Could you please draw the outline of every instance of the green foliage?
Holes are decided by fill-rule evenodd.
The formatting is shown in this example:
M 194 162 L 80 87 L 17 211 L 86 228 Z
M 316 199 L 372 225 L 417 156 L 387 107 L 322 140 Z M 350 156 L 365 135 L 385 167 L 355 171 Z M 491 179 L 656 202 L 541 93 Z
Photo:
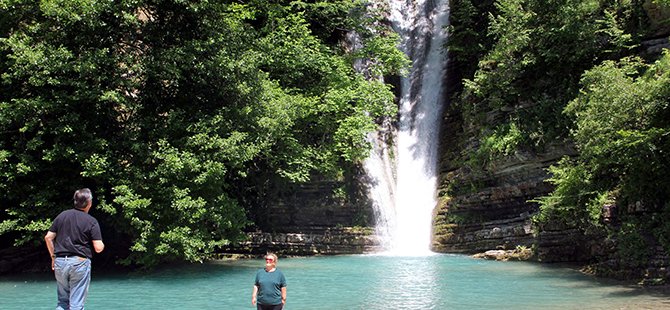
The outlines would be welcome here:
M 448 48 L 451 61 L 454 61 L 462 67 L 467 67 L 465 76 L 471 76 L 476 68 L 478 60 L 490 46 L 485 34 L 488 27 L 487 15 L 479 12 L 488 12 L 493 5 L 493 1 L 477 1 L 474 3 L 470 0 L 455 0 L 450 2 L 450 8 L 451 12 L 450 17 Z M 458 74 L 451 71 L 450 74 Z
M 550 170 L 552 176 L 550 180 L 556 187 L 550 195 L 539 200 L 542 209 L 536 220 L 546 223 L 553 219 L 563 221 L 597 226 L 600 218 L 599 211 L 605 204 L 618 206 L 622 224 L 621 231 L 614 233 L 619 241 L 618 256 L 631 259 L 635 263 L 642 261 L 649 255 L 647 237 L 652 237 L 667 248 L 668 225 L 661 219 L 666 212 L 670 189 L 670 178 L 667 174 L 670 168 L 670 126 L 667 121 L 670 111 L 670 54 L 666 53 L 660 60 L 650 65 L 637 58 L 624 58 L 619 61 L 608 61 L 586 72 L 582 79 L 583 88 L 579 96 L 564 109 L 575 121 L 573 136 L 580 154 L 579 160 L 563 160 Z M 645 213 L 636 215 L 636 205 L 641 205 Z
M 670 203 L 666 203 L 661 213 L 660 211 L 656 220 L 659 225 L 654 225 L 653 230 L 653 234 L 654 236 L 664 248 L 666 252 L 670 252 L 670 221 L 666 221 L 670 216 Z
M 314 173 L 340 177 L 346 165 L 361 159 L 367 151 L 366 133 L 376 128 L 375 119 L 396 113 L 389 86 L 367 79 L 352 68 L 360 56 L 374 60 L 376 72 L 384 74 L 400 71 L 405 59 L 395 47 L 397 38 L 383 31 L 363 33 L 362 43 L 371 42 L 362 54 L 347 54 L 339 44 L 345 31 L 371 28 L 377 17 L 370 19 L 358 1 L 216 1 L 44 1 L 4 0 L 0 2 L 0 189 L 4 193 L 0 201 L 4 210 L 0 215 L 0 236 L 19 232 L 19 242 L 40 241 L 51 219 L 68 206 L 67 202 L 75 188 L 92 187 L 97 201 L 93 211 L 115 243 L 130 250 L 123 263 L 149 266 L 168 260 L 200 261 L 222 246 L 240 239 L 242 230 L 249 224 L 248 212 L 273 183 L 308 181 Z
M 480 134 L 480 145 L 485 145 L 492 129 L 502 124 L 515 124 L 524 139 L 517 145 L 522 148 L 529 147 L 540 150 L 547 145 L 567 138 L 569 123 L 562 111 L 566 104 L 577 95 L 579 78 L 583 72 L 604 59 L 615 58 L 635 47 L 634 40 L 644 30 L 630 26 L 640 24 L 638 12 L 642 9 L 636 2 L 607 3 L 600 1 L 571 0 L 567 1 L 499 0 L 494 2 L 494 7 L 467 5 L 467 11 L 459 13 L 469 16 L 476 16 L 475 9 L 481 10 L 478 15 L 488 14 L 489 19 L 487 32 L 490 38 L 480 38 L 474 35 L 483 23 L 474 17 L 470 17 L 470 22 L 455 29 L 455 36 L 465 36 L 476 40 L 477 51 L 465 51 L 463 42 L 456 46 L 457 55 L 486 54 L 478 58 L 478 70 L 464 80 L 464 89 L 459 100 L 465 112 L 465 120 L 482 130 Z M 501 113 L 495 118 L 486 117 L 491 111 Z M 627 29 L 634 29 L 637 33 L 631 33 Z
M 649 244 L 648 243 L 643 236 L 637 221 L 623 223 L 621 228 L 617 235 L 617 256 L 624 261 L 625 261 L 634 266 L 643 266 L 644 262 L 649 258 L 650 252 Z
M 475 140 L 463 154 L 463 163 L 468 172 L 460 181 L 449 183 L 449 195 L 462 195 L 475 192 L 482 187 L 497 160 L 515 155 L 519 150 L 541 153 L 556 146 L 576 144 L 578 155 L 561 159 L 549 169 L 553 193 L 537 199 L 541 210 L 534 219 L 538 225 L 564 224 L 588 232 L 600 232 L 609 229 L 602 221 L 602 209 L 605 204 L 617 207 L 620 213 L 626 213 L 629 205 L 642 205 L 645 213 L 621 218 L 625 227 L 618 239 L 622 257 L 629 255 L 639 262 L 650 254 L 639 246 L 653 246 L 651 239 L 667 245 L 667 225 L 659 220 L 670 194 L 669 164 L 668 97 L 668 55 L 650 66 L 640 59 L 628 57 L 639 52 L 638 47 L 643 39 L 656 36 L 667 27 L 667 21 L 650 20 L 644 8 L 649 8 L 650 2 L 641 0 L 623 1 L 573 0 L 562 1 L 528 0 L 499 0 L 485 1 L 455 0 L 450 2 L 452 13 L 450 23 L 450 60 L 462 85 L 454 101 L 463 114 L 465 132 L 474 132 Z M 655 0 L 661 11 L 667 9 L 668 0 Z
M 508 156 L 514 154 L 520 144 L 523 142 L 524 138 L 516 123 L 511 123 L 507 124 L 503 124 L 494 129 L 490 134 L 485 135 L 482 139 L 483 140 L 474 155 L 469 159 L 469 167 L 481 167 L 487 165 L 496 158 Z
M 476 140 L 463 155 L 462 163 L 469 170 L 462 180 L 449 184 L 448 193 L 452 195 L 472 193 L 487 185 L 483 182 L 495 168 L 495 163 L 522 152 L 540 153 L 570 144 L 572 121 L 570 114 L 564 113 L 564 109 L 580 92 L 580 80 L 585 71 L 609 59 L 618 59 L 633 52 L 642 37 L 650 31 L 641 1 L 606 2 L 594 0 L 543 1 L 535 0 L 503 0 L 481 1 L 457 0 L 450 2 L 452 15 L 450 21 L 450 60 L 455 62 L 451 75 L 462 80 L 462 89 L 451 87 L 459 92 L 454 102 L 462 112 L 466 131 L 473 130 Z M 615 182 L 611 175 L 586 167 L 572 170 L 573 162 L 582 162 L 576 158 L 555 165 L 551 172 L 555 174 L 550 182 L 558 188 L 554 194 L 539 199 L 543 211 L 539 216 L 540 222 L 555 219 L 587 229 L 598 227 L 601 208 L 600 201 L 614 199 L 621 188 L 589 183 L 589 179 L 579 180 L 586 176 Z
M 590 188 L 589 185 L 591 178 L 590 172 L 585 167 L 573 165 L 573 161 L 566 157 L 559 161 L 557 165 L 549 167 L 549 171 L 551 176 L 547 181 L 553 184 L 555 188 L 550 196 L 540 198 L 537 202 L 539 202 L 541 212 L 534 218 L 540 223 L 547 223 L 554 220 L 560 220 L 568 224 L 575 226 L 590 218 L 587 214 L 586 203 L 598 195 L 596 193 L 583 190 Z
M 582 82 L 585 86 L 581 95 L 566 108 L 566 112 L 574 116 L 576 120 L 574 134 L 580 153 L 602 186 L 609 188 L 620 187 L 622 197 L 633 197 L 646 200 L 653 204 L 663 201 L 665 195 L 670 185 L 665 172 L 668 171 L 668 155 L 670 128 L 667 123 L 669 112 L 668 96 L 670 89 L 670 56 L 666 55 L 651 66 L 643 64 L 639 58 L 625 58 L 618 62 L 607 62 L 585 74 Z

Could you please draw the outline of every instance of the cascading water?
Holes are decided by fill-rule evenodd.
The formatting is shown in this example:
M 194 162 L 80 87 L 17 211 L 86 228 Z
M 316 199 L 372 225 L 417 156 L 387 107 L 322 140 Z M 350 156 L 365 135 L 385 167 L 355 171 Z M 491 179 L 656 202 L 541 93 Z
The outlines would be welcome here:
M 399 101 L 399 119 L 395 143 L 395 151 L 393 155 L 389 153 L 388 147 L 383 143 L 384 139 L 372 138 L 375 145 L 364 165 L 370 181 L 370 195 L 375 204 L 377 216 L 377 232 L 387 252 L 394 255 L 424 255 L 430 252 L 430 243 L 432 211 L 436 204 L 438 137 L 444 98 L 443 87 L 446 71 L 446 60 L 445 45 L 447 38 L 448 12 L 449 0 L 388 0 L 389 17 L 394 29 L 402 39 L 401 48 L 408 56 L 412 63 L 409 74 L 400 80 L 401 95 Z

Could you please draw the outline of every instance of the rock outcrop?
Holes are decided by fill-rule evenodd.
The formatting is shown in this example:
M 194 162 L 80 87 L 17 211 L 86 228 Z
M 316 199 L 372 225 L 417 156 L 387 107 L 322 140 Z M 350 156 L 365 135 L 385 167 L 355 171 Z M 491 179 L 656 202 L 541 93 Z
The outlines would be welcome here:
M 533 255 L 533 251 L 529 248 L 521 247 L 516 248 L 518 249 L 510 250 L 490 250 L 483 253 L 478 253 L 472 256 L 475 258 L 481 258 L 491 260 L 506 261 L 510 260 L 514 260 L 525 261 L 531 259 Z
M 571 232 L 560 229 L 556 231 L 547 230 L 537 235 L 530 218 L 538 211 L 538 206 L 532 200 L 547 194 L 553 189 L 546 181 L 548 175 L 547 168 L 564 156 L 573 156 L 577 154 L 570 144 L 555 144 L 547 148 L 544 153 L 519 152 L 490 164 L 485 171 L 472 171 L 463 164 L 477 146 L 477 142 L 472 140 L 474 129 L 465 126 L 459 116 L 459 112 L 452 108 L 445 113 L 445 128 L 442 136 L 443 156 L 441 163 L 440 200 L 435 212 L 433 231 L 434 235 L 432 245 L 433 250 L 439 252 L 479 253 L 491 250 L 512 250 L 519 246 L 528 247 L 541 246 L 542 250 L 538 252 L 538 259 L 548 261 L 561 260 L 559 253 L 572 253 L 579 252 L 573 239 L 558 237 Z M 495 115 L 504 111 L 494 111 L 489 115 Z
M 280 253 L 283 255 L 298 255 L 303 256 L 316 255 L 361 254 L 378 250 L 379 243 L 370 228 L 325 228 L 319 232 L 301 233 L 272 233 L 256 232 L 248 233 L 248 240 L 237 245 L 228 251 L 240 254 L 261 254 L 269 252 Z
M 442 154 L 440 170 L 439 201 L 434 213 L 432 249 L 436 252 L 477 254 L 477 257 L 492 259 L 509 259 L 517 248 L 533 249 L 533 259 L 544 262 L 579 262 L 589 266 L 588 270 L 594 273 L 625 279 L 646 279 L 642 282 L 665 283 L 670 279 L 668 254 L 659 248 L 647 265 L 637 267 L 611 256 L 616 240 L 606 240 L 605 236 L 586 235 L 583 231 L 558 223 L 545 224 L 538 228 L 531 219 L 540 209 L 534 200 L 551 192 L 553 188 L 547 181 L 549 167 L 565 156 L 579 156 L 569 141 L 552 143 L 541 152 L 519 151 L 512 155 L 487 163 L 485 168 L 471 169 L 465 164 L 479 146 L 475 137 L 478 129 L 464 122 L 457 107 L 450 107 L 445 111 L 441 144 Z M 645 41 L 640 46 L 640 54 L 651 59 L 670 46 L 666 37 Z M 496 124 L 508 110 L 525 107 L 509 107 L 487 113 L 487 123 Z
M 307 184 L 288 187 L 275 193 L 263 208 L 255 209 L 255 230 L 247 232 L 247 240 L 227 248 L 223 252 L 229 253 L 253 255 L 263 254 L 269 251 L 284 255 L 317 255 L 358 254 L 378 250 L 379 243 L 374 233 L 373 222 L 373 211 L 362 184 L 355 186 L 351 183 L 338 182 L 329 180 L 318 180 Z

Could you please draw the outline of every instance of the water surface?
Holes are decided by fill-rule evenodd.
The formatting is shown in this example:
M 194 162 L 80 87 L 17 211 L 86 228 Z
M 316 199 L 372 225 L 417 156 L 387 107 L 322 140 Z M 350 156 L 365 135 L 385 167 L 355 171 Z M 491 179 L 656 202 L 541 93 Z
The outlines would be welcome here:
M 458 255 L 436 255 L 424 257 L 399 257 L 376 255 L 294 258 L 280 258 L 278 267 L 285 273 L 288 283 L 288 297 L 287 310 L 312 309 L 596 309 L 670 309 L 670 295 L 658 291 L 643 290 L 620 283 L 595 279 L 570 268 L 554 267 L 532 263 L 484 261 Z M 108 275 L 94 272 L 86 309 L 256 309 L 250 305 L 254 273 L 265 263 L 260 260 L 225 261 L 179 267 L 167 268 L 150 273 L 139 273 Z M 55 309 L 56 287 L 51 274 L 36 275 L 21 275 L 0 277 L 0 309 Z

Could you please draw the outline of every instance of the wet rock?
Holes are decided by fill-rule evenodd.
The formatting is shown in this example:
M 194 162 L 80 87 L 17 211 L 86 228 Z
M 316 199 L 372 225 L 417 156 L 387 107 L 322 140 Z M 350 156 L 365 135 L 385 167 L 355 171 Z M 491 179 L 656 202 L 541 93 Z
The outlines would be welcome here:
M 473 258 L 493 260 L 503 261 L 512 260 L 519 260 L 523 261 L 528 260 L 533 256 L 532 250 L 527 248 L 518 248 L 514 250 L 490 250 L 483 253 L 479 253 L 472 255 Z

